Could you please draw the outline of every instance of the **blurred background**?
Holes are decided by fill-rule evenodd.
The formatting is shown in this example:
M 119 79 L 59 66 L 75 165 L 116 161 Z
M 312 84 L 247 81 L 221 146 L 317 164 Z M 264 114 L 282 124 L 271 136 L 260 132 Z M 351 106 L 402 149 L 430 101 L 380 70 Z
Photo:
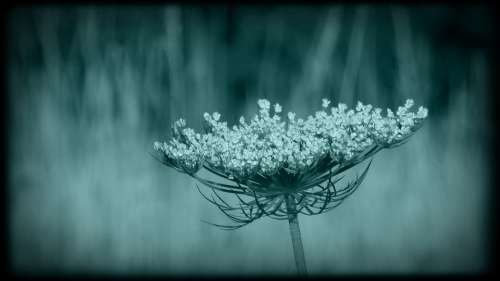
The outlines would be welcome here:
M 201 129 L 203 112 L 218 111 L 230 125 L 242 115 L 249 117 L 257 112 L 257 98 L 266 98 L 303 117 L 319 109 L 323 97 L 352 106 L 359 100 L 380 107 L 395 108 L 409 98 L 429 108 L 429 117 L 422 129 L 404 146 L 378 153 L 362 186 L 338 208 L 322 215 L 299 217 L 309 274 L 445 273 L 482 272 L 489 266 L 490 178 L 491 113 L 489 101 L 493 21 L 489 7 L 478 5 L 423 5 L 401 6 L 378 5 L 186 6 L 91 6 L 21 6 L 11 9 L 7 17 L 8 155 L 8 227 L 10 267 L 17 273 L 189 275 L 295 275 L 295 267 L 287 222 L 263 218 L 237 231 L 224 231 L 201 222 L 229 223 L 227 218 L 198 194 L 192 179 L 161 165 L 148 154 L 155 140 L 169 140 L 171 123 L 183 116 L 190 127 Z

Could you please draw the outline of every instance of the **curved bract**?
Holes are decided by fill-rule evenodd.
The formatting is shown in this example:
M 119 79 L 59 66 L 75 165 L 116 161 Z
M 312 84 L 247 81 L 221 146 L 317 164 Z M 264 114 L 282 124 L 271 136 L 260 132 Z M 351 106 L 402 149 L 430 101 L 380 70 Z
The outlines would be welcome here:
M 290 215 L 304 214 L 315 215 L 328 211 L 340 205 L 342 201 L 354 192 L 365 178 L 371 162 L 367 165 L 361 175 L 341 188 L 336 186 L 343 177 L 342 173 L 368 159 L 384 148 L 392 148 L 402 144 L 419 129 L 427 115 L 427 109 L 420 107 L 417 113 L 409 112 L 414 102 L 410 100 L 394 114 L 389 108 L 385 117 L 381 115 L 382 110 L 359 102 L 355 109 L 346 111 L 347 107 L 343 104 L 330 108 L 330 115 L 326 111 L 330 102 L 323 98 L 323 110 L 317 112 L 305 120 L 301 119 L 295 120 L 295 114 L 289 111 L 287 123 L 281 120 L 281 106 L 275 103 L 273 116 L 270 115 L 270 103 L 266 100 L 258 100 L 260 112 L 248 123 L 241 116 L 240 124 L 229 129 L 225 122 L 219 122 L 220 113 L 204 114 L 206 125 L 204 134 L 198 134 L 188 127 L 182 118 L 173 125 L 173 139 L 168 143 L 155 142 L 154 146 L 156 158 L 165 165 L 190 176 L 211 189 L 213 194 L 209 198 L 197 187 L 204 198 L 216 206 L 236 224 L 232 226 L 212 224 L 227 229 L 236 229 L 265 216 L 277 219 L 288 219 Z M 198 171 L 202 168 L 218 177 L 221 181 L 212 181 L 199 176 Z M 218 192 L 233 193 L 237 200 L 237 204 L 231 204 L 221 198 Z

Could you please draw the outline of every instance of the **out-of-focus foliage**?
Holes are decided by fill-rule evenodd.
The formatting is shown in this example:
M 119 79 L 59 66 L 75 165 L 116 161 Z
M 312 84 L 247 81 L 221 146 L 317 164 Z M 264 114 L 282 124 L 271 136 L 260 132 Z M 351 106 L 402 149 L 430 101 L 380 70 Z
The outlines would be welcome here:
M 372 165 L 366 180 L 353 197 L 332 213 L 300 220 L 310 274 L 395 272 L 410 273 L 481 271 L 487 266 L 489 167 L 485 162 L 489 151 L 490 113 L 487 101 L 489 69 L 488 35 L 492 28 L 488 7 L 403 6 L 270 6 L 23 6 L 10 11 L 7 23 L 8 142 L 9 252 L 15 272 L 190 274 L 294 274 L 287 223 L 263 219 L 239 231 L 225 232 L 201 223 L 200 219 L 215 221 L 220 218 L 219 212 L 197 195 L 191 180 L 161 166 L 147 153 L 152 141 L 171 137 L 166 125 L 183 116 L 194 129 L 201 129 L 200 113 L 219 111 L 232 126 L 240 116 L 253 112 L 256 98 L 271 99 L 305 117 L 323 97 L 352 106 L 357 100 L 392 108 L 410 98 L 429 107 L 428 123 L 406 145 L 380 155 Z

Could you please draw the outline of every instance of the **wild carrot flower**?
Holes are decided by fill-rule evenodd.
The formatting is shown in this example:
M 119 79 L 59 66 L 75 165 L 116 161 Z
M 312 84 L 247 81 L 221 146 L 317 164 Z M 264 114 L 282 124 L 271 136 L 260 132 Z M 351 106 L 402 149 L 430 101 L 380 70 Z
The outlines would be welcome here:
M 344 103 L 328 108 L 331 102 L 327 99 L 322 99 L 322 109 L 304 119 L 295 119 L 296 114 L 288 111 L 287 118 L 281 119 L 282 107 L 275 103 L 273 115 L 270 111 L 271 103 L 265 99 L 258 99 L 259 113 L 248 121 L 241 117 L 239 123 L 229 128 L 226 122 L 221 121 L 219 113 L 204 113 L 205 131 L 202 135 L 187 127 L 185 120 L 181 119 L 175 122 L 172 128 L 173 138 L 168 142 L 155 142 L 153 147 L 158 153 L 158 159 L 164 164 L 190 176 L 212 189 L 215 197 L 209 198 L 200 191 L 207 200 L 214 204 L 227 216 L 237 224 L 232 226 L 214 225 L 227 229 L 235 229 L 250 223 L 259 218 L 267 216 L 272 218 L 289 220 L 297 265 L 299 272 L 305 273 L 305 264 L 297 218 L 297 214 L 314 215 L 333 209 L 356 190 L 366 175 L 369 163 L 361 175 L 340 190 L 334 185 L 342 179 L 341 173 L 371 157 L 382 149 L 395 147 L 404 143 L 422 124 L 428 113 L 427 109 L 420 107 L 416 113 L 409 111 L 415 103 L 410 99 L 394 113 L 389 108 L 383 116 L 382 109 L 358 103 L 354 109 L 348 109 Z M 202 167 L 229 183 L 208 180 L 196 175 Z M 231 205 L 219 196 L 218 191 L 231 193 L 236 196 L 238 203 Z

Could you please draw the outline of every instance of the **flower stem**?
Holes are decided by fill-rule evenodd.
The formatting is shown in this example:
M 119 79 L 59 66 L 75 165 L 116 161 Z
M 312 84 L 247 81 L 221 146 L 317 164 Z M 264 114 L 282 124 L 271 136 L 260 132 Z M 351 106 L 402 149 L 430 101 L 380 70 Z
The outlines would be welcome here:
M 299 276 L 303 276 L 307 275 L 307 271 L 303 247 L 301 237 L 300 229 L 299 225 L 298 216 L 296 213 L 296 205 L 294 197 L 291 195 L 285 195 L 288 217 L 290 232 L 293 248 L 297 271 Z

